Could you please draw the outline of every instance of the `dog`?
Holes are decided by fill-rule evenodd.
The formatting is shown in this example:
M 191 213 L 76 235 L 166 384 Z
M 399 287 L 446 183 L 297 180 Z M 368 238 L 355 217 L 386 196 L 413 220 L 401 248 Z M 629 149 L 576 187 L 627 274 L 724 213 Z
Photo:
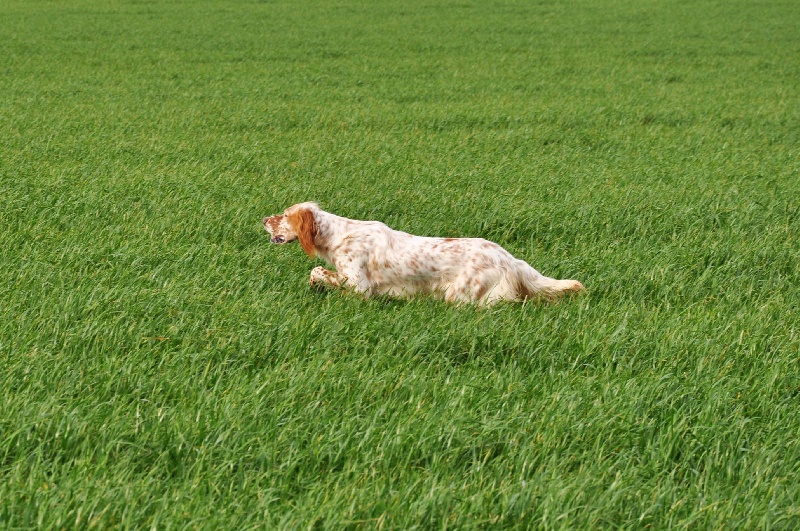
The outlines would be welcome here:
M 578 280 L 560 280 L 544 276 L 524 261 L 515 258 L 498 244 L 479 238 L 441 238 L 417 236 L 394 230 L 380 222 L 352 220 L 323 211 L 315 202 L 305 202 L 288 207 L 284 213 L 263 218 L 263 225 L 274 244 L 283 244 L 298 240 L 302 248 L 310 258 L 320 257 L 337 270 L 333 271 L 320 267 L 313 268 L 309 281 L 310 286 L 349 288 L 365 296 L 380 295 L 409 298 L 419 294 L 429 294 L 452 303 L 467 303 L 488 306 L 504 301 L 524 301 L 529 299 L 551 301 L 566 295 L 585 292 L 584 286 Z

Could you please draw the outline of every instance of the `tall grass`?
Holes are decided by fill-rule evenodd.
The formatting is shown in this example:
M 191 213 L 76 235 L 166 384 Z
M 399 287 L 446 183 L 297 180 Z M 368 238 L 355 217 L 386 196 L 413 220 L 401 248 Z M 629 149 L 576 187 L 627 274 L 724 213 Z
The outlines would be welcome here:
M 65 2 L 5 0 L 0 8 L 0 250 L 0 526 L 12 528 L 490 527 L 715 527 L 790 528 L 800 525 L 800 398 L 799 339 L 800 126 L 800 7 L 784 2 L 507 2 L 305 3 L 193 1 L 172 2 L 71 0 Z M 505 305 L 489 310 L 449 306 L 432 300 L 394 301 L 307 289 L 312 264 L 297 246 L 270 246 L 259 219 L 301 200 L 317 200 L 329 211 L 425 235 L 491 238 L 550 276 L 577 278 L 587 286 L 588 296 L 552 305 Z

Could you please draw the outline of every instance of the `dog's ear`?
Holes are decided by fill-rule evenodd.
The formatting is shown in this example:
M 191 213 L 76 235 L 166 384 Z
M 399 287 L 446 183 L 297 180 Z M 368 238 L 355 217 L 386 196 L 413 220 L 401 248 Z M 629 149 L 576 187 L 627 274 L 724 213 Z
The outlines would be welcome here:
M 310 209 L 302 208 L 287 215 L 287 220 L 297 235 L 300 243 L 303 249 L 310 258 L 315 258 L 317 251 L 316 241 L 318 234 L 318 228 L 314 212 Z

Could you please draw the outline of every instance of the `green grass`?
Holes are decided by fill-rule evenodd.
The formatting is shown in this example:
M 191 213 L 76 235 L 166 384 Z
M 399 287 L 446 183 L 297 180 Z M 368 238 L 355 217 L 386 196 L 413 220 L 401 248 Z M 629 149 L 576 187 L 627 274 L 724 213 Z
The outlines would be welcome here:
M 449 2 L 45 1 L 1 0 L 0 13 L 0 528 L 330 528 L 561 527 L 792 528 L 800 526 L 800 36 L 800 3 L 700 1 Z M 547 275 L 582 280 L 589 295 L 552 305 L 504 305 L 488 310 L 453 307 L 432 300 L 392 301 L 307 289 L 311 263 L 298 246 L 270 246 L 259 220 L 303 199 L 350 218 L 377 219 L 413 234 L 484 237 L 496 241 Z

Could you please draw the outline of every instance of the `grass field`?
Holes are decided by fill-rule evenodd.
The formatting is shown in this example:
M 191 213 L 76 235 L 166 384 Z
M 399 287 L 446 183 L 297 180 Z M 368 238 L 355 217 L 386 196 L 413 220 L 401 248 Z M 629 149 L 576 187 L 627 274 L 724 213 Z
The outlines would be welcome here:
M 800 516 L 800 3 L 787 1 L 445 1 L 367 2 L 0 0 L 0 528 L 415 528 L 527 527 L 542 528 L 798 528 Z M 589 294 L 553 305 L 504 305 L 488 310 L 450 306 L 432 300 L 392 301 L 307 289 L 311 263 L 298 246 L 271 246 L 259 220 L 303 199 L 350 218 L 375 219 L 417 235 L 485 236 L 548 275 L 582 280 Z

